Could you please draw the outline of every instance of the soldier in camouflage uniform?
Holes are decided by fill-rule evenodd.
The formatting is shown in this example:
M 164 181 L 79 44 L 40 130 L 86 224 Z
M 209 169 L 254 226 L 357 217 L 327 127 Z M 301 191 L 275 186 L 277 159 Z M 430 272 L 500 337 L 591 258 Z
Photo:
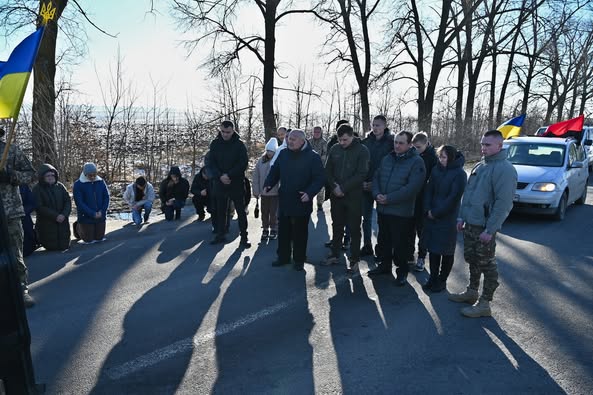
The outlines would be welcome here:
M 507 161 L 506 151 L 502 150 L 503 136 L 498 130 L 490 130 L 483 135 L 481 142 L 482 159 L 471 171 L 462 201 L 459 217 L 457 223 L 457 231 L 463 231 L 464 243 L 464 256 L 469 266 L 470 273 L 469 284 L 463 293 L 449 295 L 449 299 L 456 302 L 473 304 L 460 310 L 463 315 L 469 317 L 491 316 L 490 303 L 499 284 L 497 266 L 495 255 L 496 235 L 513 207 L 513 196 L 516 188 L 517 176 L 516 170 L 511 163 Z M 484 276 L 483 289 L 480 297 L 478 290 L 482 273 Z
M 6 169 L 0 169 L 0 194 L 7 220 L 7 224 L 10 243 L 17 261 L 17 272 L 21 283 L 23 287 L 25 307 L 30 307 L 34 304 L 34 300 L 28 293 L 27 268 L 24 262 L 23 255 L 23 231 L 21 219 L 25 214 L 19 190 L 19 184 L 24 183 L 30 184 L 35 176 L 35 172 L 29 160 L 20 149 L 19 147 L 14 144 L 9 147 Z M 0 152 L 4 151 L 6 143 L 0 140 Z M 0 127 L 0 137 L 4 136 L 5 132 Z
M 327 157 L 328 151 L 327 145 L 328 145 L 327 141 L 322 137 L 323 131 L 322 126 L 315 126 L 313 129 L 313 137 L 309 141 L 310 144 L 314 151 L 318 153 L 321 158 L 323 164 L 325 165 Z M 325 193 L 323 187 L 317 195 L 317 207 L 319 211 L 324 211 L 322 206 L 325 199 Z

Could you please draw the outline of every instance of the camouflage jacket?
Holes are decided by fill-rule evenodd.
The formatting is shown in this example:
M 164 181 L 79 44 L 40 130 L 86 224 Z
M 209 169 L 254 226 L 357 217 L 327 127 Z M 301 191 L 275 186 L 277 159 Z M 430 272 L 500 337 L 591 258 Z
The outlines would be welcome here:
M 319 154 L 322 160 L 322 163 L 325 165 L 328 153 L 327 142 L 322 136 L 321 138 L 317 139 L 312 138 L 308 140 L 313 150 Z
M 8 170 L 12 170 L 15 174 L 20 184 L 25 183 L 30 184 L 36 177 L 36 173 L 30 161 L 18 146 L 13 144 L 9 149 L 8 157 L 6 166 Z M 0 194 L 7 219 L 13 219 L 22 217 L 25 215 L 18 185 L 16 186 L 4 183 L 0 183 Z M 5 142 L 0 141 L 0 157 L 3 152 L 5 147 Z

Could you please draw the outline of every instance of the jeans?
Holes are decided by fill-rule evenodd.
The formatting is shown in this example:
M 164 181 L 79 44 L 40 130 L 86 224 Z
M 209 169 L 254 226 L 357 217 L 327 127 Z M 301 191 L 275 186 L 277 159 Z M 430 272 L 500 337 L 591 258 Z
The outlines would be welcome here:
M 147 201 L 136 210 L 132 209 L 132 217 L 133 221 L 136 225 L 140 225 L 142 221 L 142 211 L 144 208 L 144 219 L 148 219 L 152 209 L 152 202 Z

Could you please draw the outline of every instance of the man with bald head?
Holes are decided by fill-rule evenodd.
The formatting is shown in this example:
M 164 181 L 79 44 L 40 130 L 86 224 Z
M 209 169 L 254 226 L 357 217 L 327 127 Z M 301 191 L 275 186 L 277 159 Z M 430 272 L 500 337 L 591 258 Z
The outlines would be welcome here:
M 277 261 L 273 262 L 272 266 L 281 266 L 290 263 L 292 258 L 295 270 L 303 270 L 305 261 L 308 236 L 308 225 L 313 206 L 312 202 L 313 198 L 321 189 L 325 182 L 324 168 L 320 157 L 307 142 L 303 130 L 295 129 L 288 134 L 287 141 L 287 149 L 282 150 L 272 166 L 264 184 L 264 188 L 267 192 L 280 181 L 278 214 L 279 218 Z

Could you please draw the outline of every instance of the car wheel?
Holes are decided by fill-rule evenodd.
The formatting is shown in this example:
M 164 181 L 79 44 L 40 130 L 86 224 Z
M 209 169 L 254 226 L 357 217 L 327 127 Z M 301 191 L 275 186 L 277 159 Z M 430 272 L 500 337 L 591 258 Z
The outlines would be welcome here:
M 585 204 L 587 195 L 588 183 L 588 179 L 587 182 L 585 184 L 583 193 L 580 198 L 576 200 L 575 204 L 580 205 L 581 205 Z
M 567 208 L 568 196 L 567 192 L 564 192 L 561 198 L 557 209 L 553 216 L 555 220 L 561 221 L 564 220 L 565 216 L 566 208 Z

